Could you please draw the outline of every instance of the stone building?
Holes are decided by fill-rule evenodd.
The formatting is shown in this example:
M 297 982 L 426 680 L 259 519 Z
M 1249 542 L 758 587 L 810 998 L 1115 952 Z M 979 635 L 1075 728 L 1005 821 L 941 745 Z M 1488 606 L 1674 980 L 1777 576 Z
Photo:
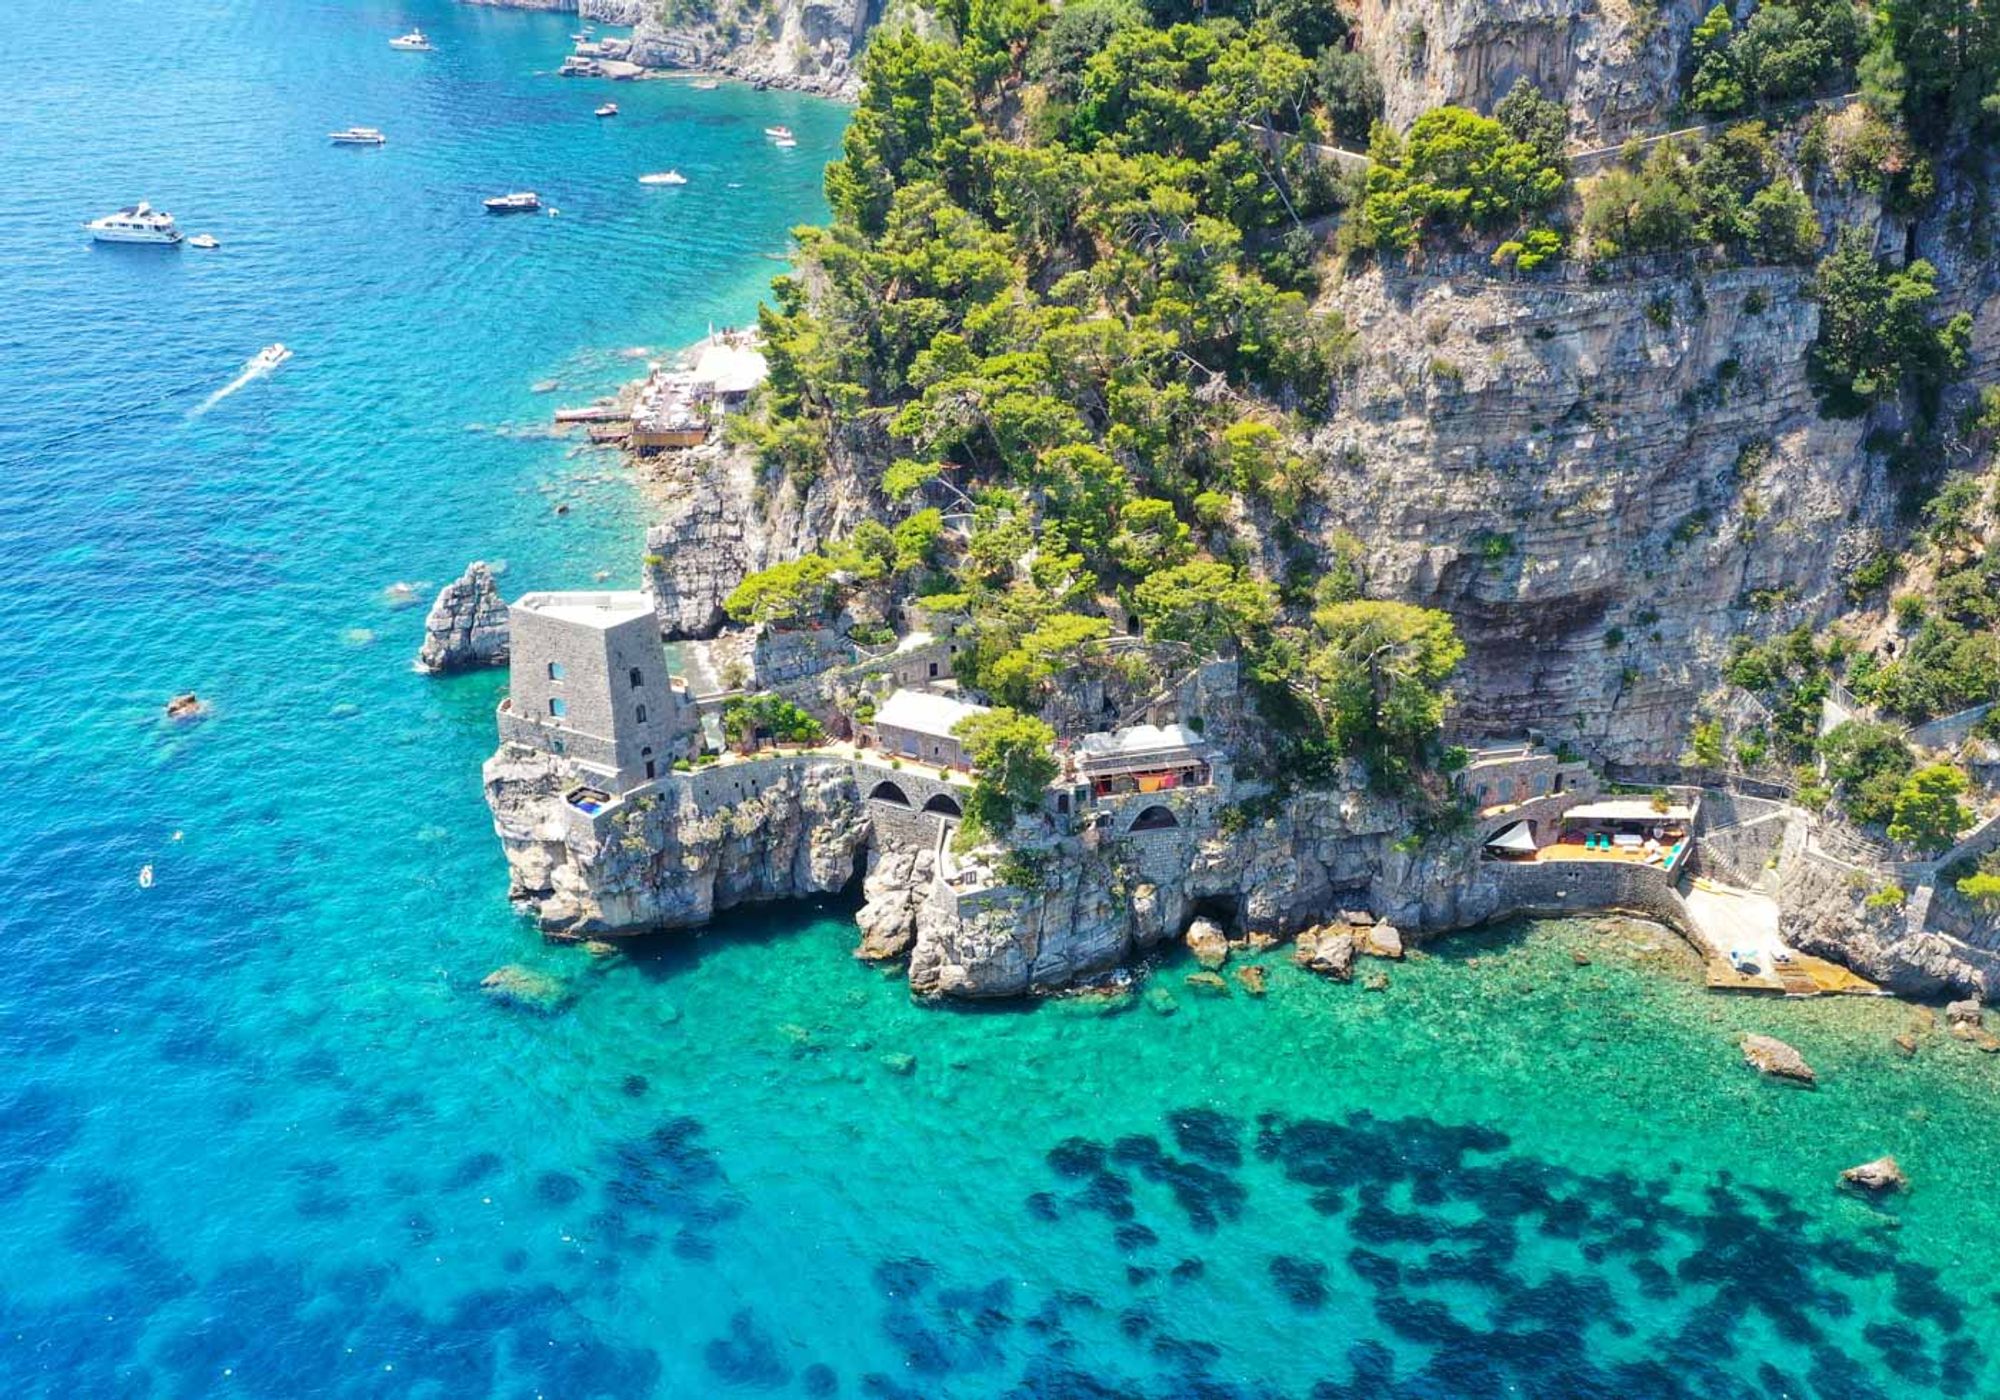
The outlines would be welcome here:
M 1212 781 L 1212 752 L 1199 733 L 1174 723 L 1166 726 L 1138 725 L 1107 732 L 1087 734 L 1078 741 L 1074 755 L 1075 770 L 1097 798 L 1206 786 Z
M 508 609 L 512 649 L 510 692 L 497 713 L 501 737 L 567 758 L 585 777 L 613 796 L 663 775 L 675 759 L 690 754 L 699 731 L 696 708 L 683 683 L 669 676 L 657 620 L 648 597 L 639 591 L 531 592 Z
M 866 730 L 885 754 L 937 766 L 964 770 L 971 766 L 962 743 L 951 731 L 964 719 L 986 712 L 987 707 L 928 692 L 898 689 L 884 701 Z

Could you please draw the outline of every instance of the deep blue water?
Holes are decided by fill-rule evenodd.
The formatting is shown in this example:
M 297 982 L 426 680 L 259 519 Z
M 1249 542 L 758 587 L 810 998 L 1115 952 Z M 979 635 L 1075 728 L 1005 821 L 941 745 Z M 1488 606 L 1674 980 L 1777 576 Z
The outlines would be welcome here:
M 113 1395 L 1884 1395 L 1995 1394 L 1995 1063 L 1932 1031 L 1913 1061 L 1888 1046 L 1912 1012 L 1887 1003 L 1779 1006 L 1709 999 L 1658 930 L 1534 924 L 1458 940 L 1372 991 L 1318 984 L 1274 961 L 1268 998 L 1204 999 L 1169 965 L 1135 1007 L 931 1010 L 852 958 L 845 910 L 796 907 L 645 943 L 609 963 L 543 945 L 510 910 L 478 783 L 500 677 L 429 681 L 410 673 L 422 616 L 384 591 L 401 580 L 429 593 L 474 556 L 506 561 L 509 590 L 636 578 L 641 510 L 617 461 L 544 434 L 550 409 L 631 376 L 636 359 L 749 315 L 795 223 L 812 220 L 845 113 L 813 100 L 662 82 L 618 87 L 615 123 L 588 116 L 608 89 L 549 78 L 575 21 L 414 0 L 16 0 L 0 18 L 0 677 L 0 825 L 8 850 L 0 971 L 0 1383 L 10 1394 Z M 142 196 L 224 241 L 218 252 L 93 248 L 76 223 Z M 1786 1093 L 1743 1072 L 1732 1039 L 1743 1028 L 1784 1034 L 1822 1069 L 1820 1092 Z M 546 1018 L 488 1003 L 477 982 L 508 961 L 565 979 L 574 1001 Z M 1892 1150 L 1919 1188 L 1886 1208 L 1835 1194 L 1836 1169 Z M 486 218 L 481 196 L 536 187 L 561 218 Z M 268 341 L 297 357 L 204 409 Z M 356 121 L 389 131 L 383 151 L 332 149 L 322 134 Z M 162 704 L 191 688 L 214 705 L 200 725 L 168 724 Z M 385 40 L 418 20 L 441 52 L 399 55 Z M 672 165 L 690 185 L 645 189 L 634 177 Z M 759 133 L 780 120 L 802 144 L 776 153 Z

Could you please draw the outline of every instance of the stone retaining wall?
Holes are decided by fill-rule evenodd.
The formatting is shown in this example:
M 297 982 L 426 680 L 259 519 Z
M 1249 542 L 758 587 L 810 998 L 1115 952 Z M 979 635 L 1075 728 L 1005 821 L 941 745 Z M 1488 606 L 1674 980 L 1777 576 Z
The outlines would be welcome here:
M 1606 861 L 1551 861 L 1547 862 L 1493 862 L 1489 867 L 1499 881 L 1502 913 L 1568 916 L 1613 909 L 1630 910 L 1659 920 L 1692 937 L 1693 924 L 1681 895 L 1665 872 L 1648 865 Z

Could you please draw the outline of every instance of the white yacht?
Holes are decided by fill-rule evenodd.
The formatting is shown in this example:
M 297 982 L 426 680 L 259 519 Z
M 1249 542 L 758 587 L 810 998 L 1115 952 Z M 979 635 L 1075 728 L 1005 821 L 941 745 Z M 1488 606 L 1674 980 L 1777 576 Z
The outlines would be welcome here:
M 675 169 L 664 172 L 647 174 L 639 176 L 639 183 L 647 185 L 666 185 L 673 186 L 684 185 L 689 181 Z
M 220 248 L 220 242 L 213 235 L 206 233 L 200 233 L 187 240 L 190 247 L 206 250 Z
M 786 140 L 792 138 L 793 133 L 788 126 L 778 125 L 764 129 L 764 135 L 779 140 Z
M 153 209 L 147 202 L 142 201 L 104 217 L 88 222 L 84 226 L 96 241 L 107 242 L 173 245 L 181 242 L 182 236 L 170 214 Z
M 386 141 L 386 135 L 379 129 L 366 126 L 352 126 L 345 129 L 329 133 L 329 140 L 335 144 L 375 146 L 382 146 Z
M 486 209 L 489 213 L 501 214 L 536 211 L 542 206 L 539 197 L 535 192 L 516 192 L 505 195 L 489 198 L 483 201 Z
M 616 117 L 619 113 L 618 104 L 614 102 L 604 104 L 595 109 L 595 116 L 599 118 Z
M 389 40 L 390 47 L 405 51 L 431 52 L 435 48 L 419 28 L 414 28 L 408 34 Z
M 293 352 L 281 343 L 275 343 L 262 349 L 252 359 L 248 368 L 257 372 L 266 372 L 277 367 L 293 356 Z

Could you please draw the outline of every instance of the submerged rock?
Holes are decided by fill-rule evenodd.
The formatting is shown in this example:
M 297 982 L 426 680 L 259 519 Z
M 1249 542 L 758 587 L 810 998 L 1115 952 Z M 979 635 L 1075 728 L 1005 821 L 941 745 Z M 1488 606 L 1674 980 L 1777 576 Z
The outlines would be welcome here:
M 544 1014 L 553 1014 L 565 1008 L 573 997 L 568 986 L 558 978 L 516 964 L 508 964 L 495 970 L 482 979 L 480 986 L 485 995 L 497 1002 Z
M 914 1073 L 917 1063 L 916 1057 L 912 1054 L 901 1052 L 884 1053 L 880 1058 L 881 1066 L 890 1073 L 899 1076 L 908 1076 Z
M 1214 996 L 1229 996 L 1228 984 L 1217 973 L 1209 971 L 1198 971 L 1187 976 L 1185 980 L 1187 985 L 1196 992 Z
M 1246 965 L 1236 969 L 1235 976 L 1250 995 L 1261 997 L 1267 993 L 1267 973 L 1263 967 L 1256 965 Z
M 1766 1075 L 1808 1085 L 1816 1085 L 1817 1075 L 1797 1050 L 1776 1038 L 1759 1034 L 1749 1034 L 1742 1039 L 1742 1052 L 1746 1063 Z
M 1299 936 L 1293 956 L 1294 962 L 1302 968 L 1343 982 L 1352 981 L 1356 942 L 1350 933 L 1321 930 L 1308 930 Z
M 1983 1005 L 1976 999 L 1969 998 L 1949 1003 L 1946 1008 L 1946 1019 L 1955 1034 L 1963 1035 L 1963 1031 L 1980 1029 L 1984 1023 Z
M 1198 918 L 1188 927 L 1184 941 L 1202 968 L 1211 971 L 1221 968 L 1229 957 L 1229 944 L 1225 932 L 1210 919 Z
M 508 613 L 492 569 L 483 561 L 474 562 L 459 579 L 443 587 L 426 618 L 426 636 L 417 660 L 419 670 L 434 674 L 505 664 L 509 655 Z
M 1843 1170 L 1840 1174 L 1840 1180 L 1845 1186 L 1870 1193 L 1881 1193 L 1905 1189 L 1909 1181 L 1892 1155 L 1885 1155 L 1874 1160 Z

